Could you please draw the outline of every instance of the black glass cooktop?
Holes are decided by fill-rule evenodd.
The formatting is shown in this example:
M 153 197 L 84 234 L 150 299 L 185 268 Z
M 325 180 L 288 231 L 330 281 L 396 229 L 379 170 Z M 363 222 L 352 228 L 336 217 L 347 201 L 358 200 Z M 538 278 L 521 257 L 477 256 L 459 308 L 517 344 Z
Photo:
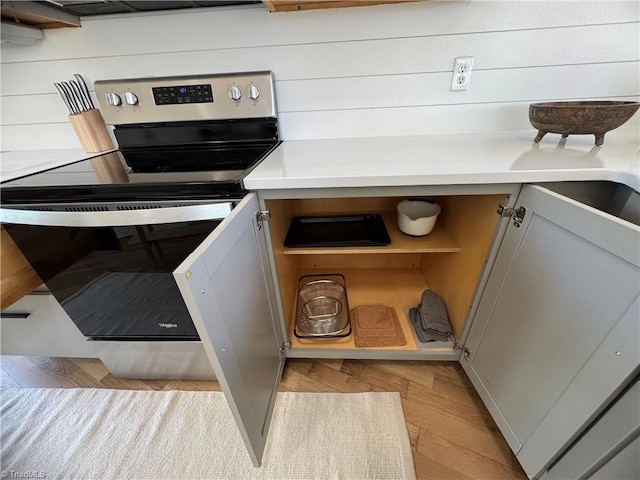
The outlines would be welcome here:
M 243 172 L 252 166 L 258 159 L 262 159 L 273 147 L 273 143 L 252 145 L 241 144 L 220 146 L 213 146 L 205 148 L 199 147 L 163 147 L 155 149 L 129 149 L 122 152 L 125 161 L 135 173 L 224 171 Z
M 191 146 L 167 146 L 152 148 L 131 148 L 119 150 L 2 183 L 0 190 L 1 202 L 5 204 L 23 204 L 49 202 L 65 202 L 134 201 L 219 198 L 240 196 L 246 193 L 241 180 L 281 142 L 275 141 L 227 143 L 223 145 Z

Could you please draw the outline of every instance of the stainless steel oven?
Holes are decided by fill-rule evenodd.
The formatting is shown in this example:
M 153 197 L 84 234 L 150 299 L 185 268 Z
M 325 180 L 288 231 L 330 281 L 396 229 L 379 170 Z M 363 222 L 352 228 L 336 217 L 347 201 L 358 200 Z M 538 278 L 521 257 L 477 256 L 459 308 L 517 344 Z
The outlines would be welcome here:
M 113 126 L 119 150 L 86 160 L 1 184 L 1 221 L 11 237 L 79 330 L 95 345 L 100 357 L 116 377 L 212 379 L 213 373 L 200 344 L 200 340 L 172 274 L 176 268 L 246 196 L 241 179 L 280 143 L 272 73 L 266 71 L 236 74 L 100 81 L 95 84 L 105 121 Z

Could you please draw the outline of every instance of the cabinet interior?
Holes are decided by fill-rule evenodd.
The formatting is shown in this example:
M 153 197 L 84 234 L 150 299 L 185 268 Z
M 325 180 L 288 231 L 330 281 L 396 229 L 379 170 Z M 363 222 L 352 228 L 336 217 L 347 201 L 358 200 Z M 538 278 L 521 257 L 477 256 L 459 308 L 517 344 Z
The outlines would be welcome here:
M 270 228 L 275 263 L 288 338 L 292 349 L 345 349 L 366 350 L 370 348 L 355 347 L 353 334 L 345 338 L 300 339 L 293 335 L 299 277 L 306 275 L 338 273 L 345 275 L 349 308 L 361 305 L 382 305 L 394 307 L 408 344 L 401 347 L 375 347 L 375 350 L 392 350 L 413 351 L 428 348 L 418 342 L 405 312 L 408 307 L 417 306 L 425 289 L 433 289 L 443 299 L 456 339 L 461 335 L 476 288 L 499 218 L 496 212 L 497 205 L 505 200 L 505 195 L 487 195 L 465 195 L 426 197 L 440 204 L 442 209 L 433 231 L 425 237 L 411 237 L 398 230 L 396 219 L 396 205 L 407 197 L 283 199 L 266 200 L 266 206 L 271 211 Z M 291 220 L 295 216 L 358 214 L 381 213 L 392 243 L 383 247 L 288 248 L 283 245 Z

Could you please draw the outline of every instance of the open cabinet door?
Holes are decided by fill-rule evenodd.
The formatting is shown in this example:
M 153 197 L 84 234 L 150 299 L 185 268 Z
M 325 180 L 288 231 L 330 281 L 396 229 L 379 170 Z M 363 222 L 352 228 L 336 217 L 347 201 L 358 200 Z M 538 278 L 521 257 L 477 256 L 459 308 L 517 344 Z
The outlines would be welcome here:
M 284 358 L 277 326 L 277 312 L 273 298 L 273 289 L 266 259 L 266 242 L 262 231 L 257 228 L 256 213 L 259 208 L 256 194 L 249 194 L 214 231 L 174 272 L 174 276 L 186 303 L 207 354 L 230 407 L 254 465 L 260 466 L 279 382 L 284 364 Z
M 516 204 L 527 209 L 519 227 L 511 224 L 507 230 L 465 343 L 465 352 L 460 362 L 528 475 L 534 477 L 569 443 L 638 365 L 640 346 L 638 342 L 640 270 L 640 227 L 540 186 L 525 186 Z

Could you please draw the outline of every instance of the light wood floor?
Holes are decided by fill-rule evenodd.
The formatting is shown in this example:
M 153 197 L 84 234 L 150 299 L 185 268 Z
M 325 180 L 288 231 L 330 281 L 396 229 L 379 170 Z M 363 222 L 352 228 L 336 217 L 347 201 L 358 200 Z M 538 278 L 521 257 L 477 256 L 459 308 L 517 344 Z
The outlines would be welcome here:
M 341 360 L 288 360 L 280 387 L 280 391 L 319 392 L 350 392 L 387 391 L 400 393 L 412 447 L 418 479 L 527 479 L 525 475 L 462 369 L 456 362 L 371 361 Z M 217 382 L 154 381 L 120 380 L 113 377 L 99 360 L 33 357 L 1 356 L 0 382 L 3 387 L 33 387 L 66 388 L 77 387 L 168 390 L 173 389 L 200 390 L 221 390 Z

